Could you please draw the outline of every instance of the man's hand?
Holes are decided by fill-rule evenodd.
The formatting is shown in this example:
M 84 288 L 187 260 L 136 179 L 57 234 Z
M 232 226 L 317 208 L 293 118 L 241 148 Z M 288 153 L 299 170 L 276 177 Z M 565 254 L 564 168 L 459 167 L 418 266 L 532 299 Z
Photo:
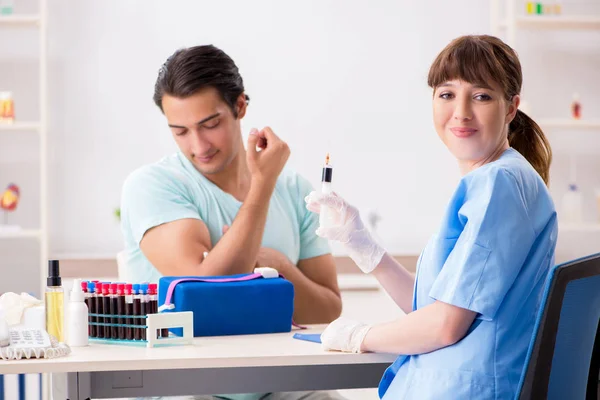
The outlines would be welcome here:
M 282 270 L 285 270 L 294 265 L 292 263 L 283 253 L 271 248 L 261 247 L 259 250 L 256 263 L 256 267 L 270 267 L 275 269 L 282 273 Z M 229 225 L 224 225 L 222 229 L 223 236 L 225 235 L 229 229 Z
M 278 177 L 286 163 L 290 154 L 290 150 L 286 142 L 282 141 L 268 126 L 260 131 L 255 129 L 251 130 L 248 140 L 247 158 L 247 162 L 252 178 L 252 182 L 269 187 L 274 187 Z
M 291 266 L 293 266 L 292 262 L 283 254 L 276 250 L 271 248 L 261 247 L 258 254 L 257 258 L 256 267 L 268 267 L 273 268 L 277 270 L 284 275 L 286 270 Z
M 294 320 L 298 323 L 317 324 L 331 322 L 340 315 L 342 306 L 337 281 L 335 266 L 332 256 L 328 254 L 301 260 L 296 266 L 281 252 L 271 248 L 260 247 L 256 258 L 255 267 L 271 267 L 278 271 L 283 277 L 294 285 Z M 225 225 L 222 230 L 223 234 L 227 234 L 229 227 Z

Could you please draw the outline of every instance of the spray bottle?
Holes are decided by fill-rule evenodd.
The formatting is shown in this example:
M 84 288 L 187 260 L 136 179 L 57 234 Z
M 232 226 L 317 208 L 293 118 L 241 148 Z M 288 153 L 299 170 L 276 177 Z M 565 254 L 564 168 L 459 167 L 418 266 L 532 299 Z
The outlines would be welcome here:
M 87 306 L 85 303 L 85 294 L 82 289 L 80 279 L 76 279 L 73 285 L 69 300 L 67 324 L 68 340 L 68 344 L 73 347 L 88 346 L 88 331 L 89 327 L 88 318 L 89 311 Z
M 64 290 L 62 286 L 62 281 L 60 275 L 59 260 L 50 260 L 48 264 L 48 269 L 47 286 L 45 290 L 46 331 L 60 342 L 64 342 L 64 332 L 63 328 L 64 320 Z

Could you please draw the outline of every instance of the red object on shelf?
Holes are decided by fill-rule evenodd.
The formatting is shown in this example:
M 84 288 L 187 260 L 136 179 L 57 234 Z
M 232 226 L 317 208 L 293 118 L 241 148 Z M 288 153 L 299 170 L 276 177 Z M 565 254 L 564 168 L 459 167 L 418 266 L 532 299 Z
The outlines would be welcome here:
M 571 107 L 572 115 L 573 119 L 580 119 L 581 117 L 581 105 L 579 101 L 579 97 L 578 94 L 575 94 L 573 100 Z
M 15 116 L 14 113 L 14 103 L 12 98 L 12 94 L 9 92 L 0 92 L 0 121 L 6 121 L 10 122 L 14 121 Z
M 6 190 L 5 190 L 0 198 L 0 208 L 6 211 L 14 211 L 18 204 L 20 196 L 20 191 L 18 186 L 14 184 L 9 184 Z

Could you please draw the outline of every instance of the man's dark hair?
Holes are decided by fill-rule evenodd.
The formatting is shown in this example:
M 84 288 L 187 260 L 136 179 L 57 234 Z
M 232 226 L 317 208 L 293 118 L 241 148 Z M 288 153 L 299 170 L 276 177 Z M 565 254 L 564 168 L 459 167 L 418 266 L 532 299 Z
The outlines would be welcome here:
M 244 93 L 243 80 L 233 60 L 223 51 L 212 45 L 204 45 L 180 49 L 170 56 L 160 69 L 156 83 L 153 99 L 156 105 L 163 111 L 162 100 L 165 94 L 179 98 L 186 98 L 205 88 L 212 87 L 216 89 L 221 97 L 233 112 L 234 118 L 238 116 L 236 102 L 240 94 Z M 245 101 L 249 101 L 248 95 Z

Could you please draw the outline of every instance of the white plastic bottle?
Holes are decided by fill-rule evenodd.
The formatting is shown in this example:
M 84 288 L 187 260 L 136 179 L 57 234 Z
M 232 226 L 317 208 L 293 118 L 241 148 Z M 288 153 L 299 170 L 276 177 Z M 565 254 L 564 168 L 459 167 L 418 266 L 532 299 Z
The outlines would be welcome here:
M 9 345 L 10 343 L 9 327 L 7 322 L 6 321 L 5 317 L 5 313 L 1 308 L 0 311 L 0 347 L 5 347 Z
M 14 8 L 14 0 L 0 0 L 0 15 L 9 15 L 13 14 Z
M 68 345 L 74 347 L 88 346 L 88 315 L 89 311 L 87 306 L 85 303 L 85 294 L 82 289 L 80 279 L 76 279 L 74 282 L 69 301 L 67 312 L 67 325 Z
M 562 201 L 562 216 L 559 216 L 562 220 L 563 223 L 570 224 L 579 224 L 583 222 L 583 212 L 582 214 L 583 200 L 582 195 L 575 184 L 570 184 L 568 190 L 565 194 Z

